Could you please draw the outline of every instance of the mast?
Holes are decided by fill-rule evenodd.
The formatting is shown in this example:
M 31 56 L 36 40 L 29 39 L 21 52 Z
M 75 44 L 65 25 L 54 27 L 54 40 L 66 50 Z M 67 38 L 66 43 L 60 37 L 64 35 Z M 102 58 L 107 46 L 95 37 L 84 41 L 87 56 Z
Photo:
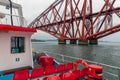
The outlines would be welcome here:
M 10 6 L 10 14 L 11 20 L 11 24 L 13 27 L 13 22 L 12 11 L 12 2 L 13 1 L 9 0 L 10 4 L 9 8 Z

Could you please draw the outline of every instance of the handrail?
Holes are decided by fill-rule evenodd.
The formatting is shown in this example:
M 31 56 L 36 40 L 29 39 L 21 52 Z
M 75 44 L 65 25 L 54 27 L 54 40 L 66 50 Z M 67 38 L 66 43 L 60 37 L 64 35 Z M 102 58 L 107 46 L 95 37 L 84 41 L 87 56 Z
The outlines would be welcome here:
M 23 16 L 15 15 L 12 14 L 12 16 L 16 17 L 20 17 L 25 19 Z M 11 16 L 11 14 L 4 13 L 2 14 L 7 15 Z
M 120 68 L 118 67 L 109 65 L 102 63 L 97 62 L 84 59 L 80 58 L 82 60 L 84 60 L 90 63 L 98 64 L 99 65 L 108 67 L 116 69 L 119 69 L 120 71 Z M 61 54 L 57 54 L 55 55 L 63 56 L 74 59 L 79 59 L 75 57 L 74 57 Z
M 82 60 L 84 60 L 90 63 L 98 64 L 99 65 L 109 67 L 111 68 L 120 70 L 120 67 L 113 66 L 102 63 L 97 62 L 84 59 L 80 58 Z M 56 53 L 58 54 L 55 55 L 63 56 L 73 59 L 80 59 L 75 57 L 74 57 L 61 54 Z M 53 52 L 53 54 L 54 54 L 54 53 Z
M 105 73 L 106 73 L 113 76 L 118 78 L 118 75 L 105 71 Z
M 15 15 L 11 14 L 13 15 L 5 13 L 4 13 L 1 13 L 8 16 L 12 16 L 18 18 L 22 18 L 24 23 L 23 24 L 25 27 L 27 25 L 27 21 L 23 16 Z M 20 22 L 20 21 L 19 20 L 19 22 Z
M 119 70 L 120 70 L 120 67 L 113 66 L 106 64 L 97 62 L 84 59 L 80 58 L 81 60 L 85 60 L 87 62 L 100 65 L 103 66 L 114 69 Z M 64 62 L 70 62 L 67 60 L 65 60 L 65 58 L 69 58 L 74 59 L 74 60 L 79 59 L 79 58 L 65 55 L 56 53 L 51 53 L 54 55 L 62 56 L 60 57 L 63 58 L 58 60 L 62 60 Z M 103 72 L 107 74 L 115 77 L 118 78 L 118 80 L 119 80 L 119 77 L 119 76 L 110 72 L 106 71 Z M 48 53 L 50 52 L 45 52 Z M 53 55 L 53 57 L 54 57 L 54 56 Z

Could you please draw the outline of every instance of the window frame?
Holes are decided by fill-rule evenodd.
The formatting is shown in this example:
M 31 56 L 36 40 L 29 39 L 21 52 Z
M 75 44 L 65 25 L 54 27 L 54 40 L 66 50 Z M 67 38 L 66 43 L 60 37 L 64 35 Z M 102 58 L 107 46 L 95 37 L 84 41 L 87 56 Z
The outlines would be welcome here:
M 26 38 L 25 37 L 17 36 L 12 36 L 10 39 L 11 44 L 10 47 L 11 54 L 16 54 L 25 53 L 25 49 L 26 51 L 25 46 L 25 40 Z M 22 43 L 24 44 L 21 44 Z

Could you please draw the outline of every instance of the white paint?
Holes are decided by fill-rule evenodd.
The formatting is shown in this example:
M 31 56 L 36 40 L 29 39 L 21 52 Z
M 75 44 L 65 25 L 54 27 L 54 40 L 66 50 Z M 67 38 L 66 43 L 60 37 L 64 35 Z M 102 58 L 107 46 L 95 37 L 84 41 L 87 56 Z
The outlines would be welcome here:
M 20 21 L 20 26 L 24 26 L 24 21 L 22 9 L 21 5 L 16 3 L 12 2 L 12 6 L 13 8 L 18 10 L 18 13 L 19 17 L 18 17 Z M 0 4 L 1 6 L 5 6 L 5 7 L 9 5 L 11 3 L 7 0 L 0 0 Z M 10 15 L 11 15 L 11 14 L 10 13 Z
M 0 31 L 0 71 L 5 70 L 7 70 L 17 68 L 28 66 L 29 66 L 33 67 L 33 60 L 32 56 L 31 43 L 30 39 L 32 34 L 34 33 L 23 32 L 13 31 L 5 32 L 7 31 Z M 17 53 L 19 54 L 11 54 L 11 37 L 14 37 L 12 36 L 19 37 L 25 37 L 25 52 L 23 53 L 19 53 L 21 54 Z M 18 62 L 16 62 L 16 58 L 20 58 L 20 61 Z

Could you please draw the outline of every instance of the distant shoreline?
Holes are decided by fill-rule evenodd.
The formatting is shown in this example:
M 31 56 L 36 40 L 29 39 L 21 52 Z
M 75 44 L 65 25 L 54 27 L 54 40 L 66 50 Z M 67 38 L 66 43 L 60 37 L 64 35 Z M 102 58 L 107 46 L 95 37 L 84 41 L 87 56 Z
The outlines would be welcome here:
M 55 40 L 56 39 L 51 40 L 53 39 L 48 40 L 50 39 L 46 40 L 42 40 L 36 39 L 31 39 L 31 42 L 41 42 L 54 41 L 58 41 L 57 39 Z M 106 41 L 102 40 L 104 41 L 100 40 L 97 42 L 101 42 L 110 43 L 108 42 L 115 43 L 120 43 L 120 42 L 110 41 Z
M 31 42 L 45 42 L 45 40 L 43 40 L 31 39 Z

